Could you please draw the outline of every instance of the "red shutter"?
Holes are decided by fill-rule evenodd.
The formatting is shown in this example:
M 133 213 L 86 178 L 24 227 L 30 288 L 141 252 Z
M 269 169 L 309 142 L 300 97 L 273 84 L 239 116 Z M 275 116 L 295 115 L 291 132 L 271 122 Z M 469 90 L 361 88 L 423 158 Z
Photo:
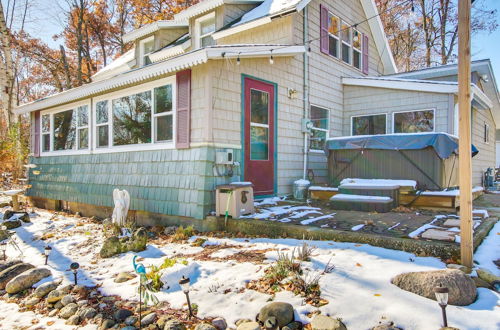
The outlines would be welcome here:
M 327 8 L 322 5 L 320 5 L 320 49 L 322 53 L 328 54 L 329 52 L 328 30 L 328 12 Z
M 362 72 L 365 74 L 369 74 L 369 39 L 367 35 L 365 34 L 363 34 L 362 53 Z
M 34 130 L 32 131 L 34 135 L 33 140 L 32 138 L 33 144 L 32 149 L 34 157 L 39 157 L 40 155 L 40 150 L 41 130 L 41 118 L 40 111 L 36 111 L 34 114 L 34 118 L 33 122 L 34 126 Z
M 177 93 L 176 132 L 176 148 L 189 148 L 190 144 L 190 119 L 191 97 L 191 70 L 190 69 L 178 72 L 177 71 L 176 77 L 177 89 Z

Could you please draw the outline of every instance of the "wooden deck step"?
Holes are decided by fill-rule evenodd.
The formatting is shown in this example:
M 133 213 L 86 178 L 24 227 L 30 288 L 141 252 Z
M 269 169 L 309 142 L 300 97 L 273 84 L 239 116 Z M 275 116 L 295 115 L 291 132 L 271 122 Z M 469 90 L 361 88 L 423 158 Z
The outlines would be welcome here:
M 394 200 L 392 198 L 385 196 L 356 195 L 350 194 L 345 194 L 339 193 L 330 198 L 333 209 L 371 212 L 375 211 L 381 213 L 389 212 L 393 208 L 393 204 Z

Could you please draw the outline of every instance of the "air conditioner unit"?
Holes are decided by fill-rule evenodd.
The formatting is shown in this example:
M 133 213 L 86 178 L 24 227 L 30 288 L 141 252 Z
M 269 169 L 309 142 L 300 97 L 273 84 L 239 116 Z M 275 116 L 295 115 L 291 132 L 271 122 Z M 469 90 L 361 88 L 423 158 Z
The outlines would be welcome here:
M 218 165 L 233 165 L 234 163 L 234 154 L 233 149 L 216 149 L 216 153 L 215 162 Z

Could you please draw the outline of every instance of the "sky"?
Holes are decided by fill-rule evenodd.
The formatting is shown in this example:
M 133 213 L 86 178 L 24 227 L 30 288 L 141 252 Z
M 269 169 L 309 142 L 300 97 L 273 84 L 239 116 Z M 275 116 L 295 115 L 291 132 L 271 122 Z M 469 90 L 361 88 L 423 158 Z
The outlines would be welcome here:
M 64 9 L 66 5 L 65 0 L 29 0 L 30 6 L 27 17 L 26 30 L 33 36 L 41 38 L 53 48 L 58 48 L 61 42 L 60 40 L 53 40 L 52 36 L 61 32 L 64 25 Z M 473 60 L 489 58 L 492 63 L 497 81 L 500 85 L 500 28 L 491 34 L 485 33 L 473 36 L 472 41 L 472 56 Z M 484 3 L 500 12 L 500 0 L 485 0 Z M 1 0 L 4 6 L 6 12 L 8 3 L 14 0 Z M 18 5 L 22 5 L 23 1 L 17 1 Z M 498 20 L 500 24 L 500 13 Z M 19 18 L 15 17 L 14 21 Z

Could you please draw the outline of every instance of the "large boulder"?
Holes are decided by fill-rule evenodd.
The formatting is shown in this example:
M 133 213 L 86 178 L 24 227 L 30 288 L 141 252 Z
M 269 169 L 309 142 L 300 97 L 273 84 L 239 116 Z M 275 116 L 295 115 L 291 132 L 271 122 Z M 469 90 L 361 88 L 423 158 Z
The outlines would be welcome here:
M 4 220 L 8 220 L 15 216 L 16 217 L 11 220 L 20 220 L 24 222 L 30 222 L 30 218 L 28 213 L 26 212 L 9 210 L 4 213 Z
M 34 295 L 39 298 L 43 298 L 44 297 L 52 291 L 53 291 L 58 287 L 61 282 L 60 280 L 56 281 L 53 281 L 44 283 L 36 288 L 34 292 Z
M 70 303 L 62 308 L 58 314 L 61 318 L 68 319 L 72 316 L 75 315 L 78 310 L 78 305 L 74 303 Z
M 270 323 L 270 325 L 279 326 L 277 327 L 281 328 L 294 321 L 294 312 L 293 307 L 291 304 L 283 302 L 273 302 L 264 306 L 260 311 L 257 317 L 258 321 L 262 324 Z
M 46 300 L 49 303 L 53 304 L 59 302 L 65 295 L 64 293 L 59 290 L 53 290 L 47 295 Z
M 7 284 L 5 288 L 7 293 L 14 294 L 32 287 L 36 283 L 45 278 L 51 275 L 50 270 L 43 268 L 33 268 L 22 273 L 11 280 Z
M 475 301 L 477 294 L 476 286 L 473 280 L 466 274 L 459 270 L 453 269 L 446 269 L 444 270 L 417 272 L 403 273 L 393 278 L 391 282 L 395 285 L 402 289 L 419 295 L 431 299 L 435 300 L 434 288 L 440 286 L 449 288 L 449 293 L 448 304 L 463 306 L 471 304 Z
M 122 245 L 119 238 L 117 236 L 114 236 L 107 238 L 104 242 L 102 247 L 100 251 L 100 255 L 102 258 L 106 258 L 122 253 Z
M 106 239 L 100 251 L 100 256 L 103 258 L 108 258 L 115 255 L 129 251 L 138 252 L 146 250 L 147 240 L 147 231 L 141 227 L 134 232 L 131 237 L 126 237 L 120 238 L 117 236 L 113 236 Z
M 9 260 L 11 261 L 6 261 L 0 262 L 0 273 L 6 269 L 11 267 L 17 264 L 19 264 L 23 262 L 20 260 Z M 1 241 L 1 236 L 0 239 Z
M 17 219 L 12 219 L 14 220 L 7 220 L 1 223 L 6 227 L 7 231 L 8 230 L 17 228 L 21 226 L 22 225 L 21 221 Z
M 17 263 L 8 268 L 4 269 L 0 274 L 0 290 L 4 290 L 8 282 L 13 279 L 13 278 L 30 269 L 34 268 L 34 266 L 30 264 L 26 263 Z
M 343 323 L 340 319 L 335 319 L 326 315 L 316 314 L 311 321 L 311 326 L 312 330 L 347 330 L 346 326 Z

